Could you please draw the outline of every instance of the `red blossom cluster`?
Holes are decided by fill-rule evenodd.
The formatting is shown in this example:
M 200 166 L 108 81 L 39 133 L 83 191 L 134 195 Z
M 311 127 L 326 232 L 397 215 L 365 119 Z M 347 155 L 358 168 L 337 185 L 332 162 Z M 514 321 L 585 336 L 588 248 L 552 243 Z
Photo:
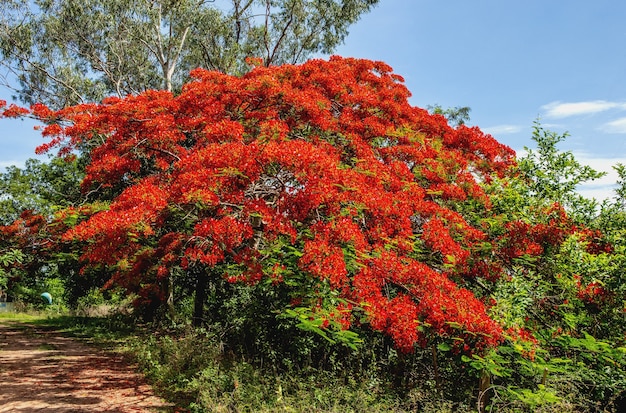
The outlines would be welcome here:
M 7 102 L 4 100 L 0 100 L 0 117 L 11 118 L 18 118 L 29 114 L 30 112 L 29 110 L 16 105 L 11 103 L 7 108 Z
M 581 275 L 575 275 L 574 279 L 576 283 L 577 291 L 577 297 L 582 301 L 587 304 L 596 305 L 600 304 L 605 301 L 610 297 L 610 293 L 597 281 L 592 281 L 587 283 L 583 282 Z
M 20 249 L 24 248 L 32 244 L 32 239 L 39 239 L 38 234 L 46 224 L 46 219 L 42 215 L 36 214 L 31 210 L 26 210 L 21 213 L 19 218 L 9 225 L 4 226 L 0 226 L 0 234 L 4 241 L 11 240 L 14 244 L 13 246 Z
M 59 227 L 50 226 L 44 216 L 35 213 L 31 210 L 26 210 L 21 213 L 19 218 L 9 225 L 0 225 L 0 252 L 15 250 L 21 251 L 25 256 L 37 258 L 25 261 L 21 263 L 11 263 L 10 267 L 17 267 L 30 273 L 45 265 L 45 260 L 56 247 L 56 241 L 60 235 L 59 232 Z
M 606 240 L 606 238 L 600 230 L 596 230 L 588 228 L 577 228 L 577 234 L 581 241 L 585 243 L 587 253 L 594 255 L 604 253 L 609 254 L 613 253 L 614 249 L 612 244 Z
M 510 222 L 505 225 L 505 232 L 499 239 L 502 257 L 509 260 L 527 255 L 532 256 L 538 256 L 544 254 L 548 248 L 560 246 L 568 236 L 576 233 L 580 241 L 586 243 L 586 248 L 589 253 L 611 252 L 612 246 L 603 239 L 600 231 L 590 229 L 574 223 L 560 204 L 554 204 L 542 210 L 538 215 L 544 217 L 542 222 L 528 222 L 519 220 Z
M 39 148 L 40 152 L 56 147 L 63 156 L 79 148 L 90 148 L 90 160 L 83 185 L 84 190 L 105 189 L 114 195 L 107 210 L 95 211 L 65 234 L 64 239 L 84 241 L 83 262 L 117 269 L 110 282 L 131 289 L 151 289 L 174 271 L 199 266 L 209 268 L 229 264 L 223 276 L 232 281 L 256 282 L 267 276 L 276 285 L 309 277 L 327 285 L 365 313 L 372 328 L 389 334 L 404 352 L 437 336 L 461 338 L 478 347 L 498 344 L 502 336 L 501 327 L 488 316 L 483 302 L 452 279 L 462 274 L 493 279 L 498 268 L 495 264 L 477 265 L 482 261 L 481 244 L 497 244 L 450 205 L 471 199 L 487 211 L 491 203 L 479 184 L 503 175 L 514 162 L 514 152 L 474 127 L 450 127 L 444 117 L 410 105 L 404 81 L 384 63 L 335 57 L 328 61 L 316 60 L 298 66 L 258 67 L 241 78 L 199 69 L 177 97 L 166 91 L 150 91 L 123 99 L 111 98 L 99 104 L 83 104 L 55 112 L 36 104 L 31 113 L 48 124 L 43 132 L 51 141 Z M 553 235 L 551 227 L 544 230 L 511 223 L 507 243 L 499 253 L 509 256 L 535 252 Z M 332 314 L 346 329 L 352 324 L 352 308 L 345 307 Z M 286 259 L 297 250 L 297 261 Z
M 524 328 L 518 327 L 513 327 L 506 330 L 505 334 L 508 339 L 516 343 L 521 346 L 522 350 L 521 351 L 523 356 L 531 360 L 534 360 L 536 355 L 536 351 L 539 346 L 539 342 L 534 336 L 531 332 Z

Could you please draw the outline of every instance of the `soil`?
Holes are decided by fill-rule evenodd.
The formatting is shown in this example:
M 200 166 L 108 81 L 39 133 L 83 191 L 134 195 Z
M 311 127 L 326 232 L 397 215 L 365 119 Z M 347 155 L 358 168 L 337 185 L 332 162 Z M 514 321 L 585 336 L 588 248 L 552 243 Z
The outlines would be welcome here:
M 76 339 L 63 336 L 60 332 L 22 323 L 2 322 L 0 326 L 0 413 L 37 412 L 55 413 L 78 412 L 174 412 L 174 407 L 156 396 L 145 380 L 123 356 L 92 347 Z

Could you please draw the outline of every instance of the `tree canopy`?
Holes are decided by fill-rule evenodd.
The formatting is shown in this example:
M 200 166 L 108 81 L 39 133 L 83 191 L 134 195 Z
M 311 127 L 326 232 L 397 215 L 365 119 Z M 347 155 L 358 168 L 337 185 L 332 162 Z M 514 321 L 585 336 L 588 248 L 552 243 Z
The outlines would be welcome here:
M 260 58 L 265 66 L 301 62 L 316 52 L 329 53 L 342 42 L 350 25 L 376 4 L 379 0 L 231 0 L 227 1 L 189 0 L 8 0 L 0 3 L 0 64 L 8 69 L 5 84 L 14 75 L 20 83 L 16 89 L 21 100 L 28 103 L 43 103 L 55 109 L 83 102 L 98 101 L 109 95 L 125 96 L 151 89 L 178 91 L 187 80 L 190 70 L 200 67 L 232 74 L 242 74 L 250 68 L 243 61 L 248 57 Z
M 498 343 L 502 328 L 488 316 L 484 302 L 463 285 L 474 279 L 496 280 L 507 261 L 552 241 L 541 231 L 513 223 L 495 238 L 483 230 L 481 221 L 489 215 L 490 201 L 480 184 L 502 176 L 514 162 L 513 152 L 476 128 L 448 126 L 445 118 L 411 106 L 402 79 L 383 63 L 335 57 L 328 61 L 314 60 L 298 66 L 259 67 L 241 78 L 198 69 L 178 97 L 167 91 L 151 91 L 124 98 L 109 98 L 101 104 L 84 104 L 53 112 L 41 105 L 34 106 L 32 114 L 50 123 L 43 132 L 52 138 L 40 151 L 59 146 L 62 154 L 84 144 L 93 146 L 82 190 L 107 189 L 112 201 L 91 209 L 86 219 L 65 233 L 64 239 L 86 241 L 82 256 L 85 264 L 113 269 L 109 285 L 119 285 L 152 300 L 166 300 L 168 282 L 193 272 L 198 287 L 213 276 L 246 283 L 272 282 L 287 290 L 291 301 L 342 330 L 356 322 L 356 313 L 363 313 L 372 328 L 388 333 L 405 352 L 435 336 L 454 336 L 478 346 Z M 80 213 L 71 207 L 61 212 L 61 221 Z M 536 244 L 521 241 L 520 232 L 537 238 Z

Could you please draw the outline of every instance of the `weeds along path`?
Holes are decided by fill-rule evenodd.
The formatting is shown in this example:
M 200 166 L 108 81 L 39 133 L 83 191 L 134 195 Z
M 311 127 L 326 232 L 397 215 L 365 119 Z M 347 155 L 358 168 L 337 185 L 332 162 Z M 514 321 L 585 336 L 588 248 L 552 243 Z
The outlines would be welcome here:
M 35 412 L 57 413 L 64 412 L 171 412 L 174 408 L 155 396 L 144 380 L 120 355 L 99 350 L 71 338 L 65 337 L 59 332 L 27 324 L 5 321 L 0 323 L 0 413 Z

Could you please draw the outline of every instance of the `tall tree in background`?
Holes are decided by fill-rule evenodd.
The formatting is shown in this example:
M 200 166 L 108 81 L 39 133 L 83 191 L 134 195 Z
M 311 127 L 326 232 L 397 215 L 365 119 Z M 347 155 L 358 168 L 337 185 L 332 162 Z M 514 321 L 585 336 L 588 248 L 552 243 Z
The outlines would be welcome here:
M 87 101 L 98 101 L 109 95 L 123 96 L 151 89 L 178 91 L 192 69 L 200 67 L 232 74 L 241 74 L 247 70 L 245 57 L 261 58 L 265 66 L 301 62 L 316 52 L 330 53 L 348 34 L 347 28 L 379 0 L 231 0 L 225 1 L 185 0 L 7 0 L 0 3 L 0 64 L 7 69 L 3 75 L 6 84 L 13 76 L 19 80 L 19 87 L 15 88 L 20 99 L 27 103 L 44 103 L 55 109 Z

